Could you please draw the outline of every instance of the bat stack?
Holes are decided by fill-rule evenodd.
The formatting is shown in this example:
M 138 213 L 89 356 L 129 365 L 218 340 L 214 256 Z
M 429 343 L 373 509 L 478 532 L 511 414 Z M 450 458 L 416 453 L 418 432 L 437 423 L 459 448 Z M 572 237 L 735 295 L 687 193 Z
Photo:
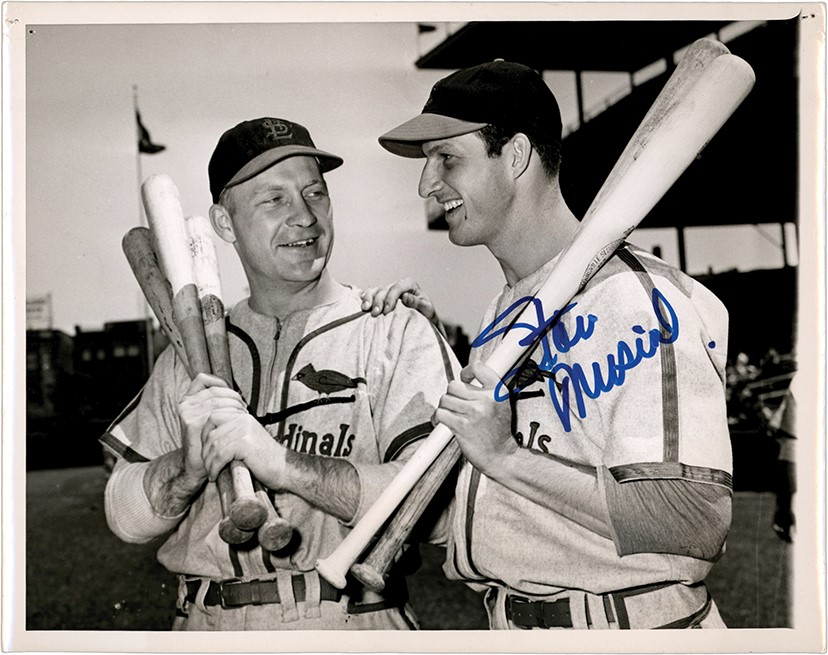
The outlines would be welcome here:
M 548 277 L 535 296 L 549 316 L 553 316 L 569 302 L 613 254 L 618 247 L 676 181 L 746 97 L 755 81 L 752 69 L 746 62 L 730 53 L 724 45 L 711 39 L 701 39 L 690 46 L 620 157 L 583 219 L 578 233 L 560 255 Z M 344 588 L 348 572 L 374 590 L 382 590 L 387 569 L 411 529 L 457 458 L 458 452 L 448 428 L 440 423 L 432 432 L 329 558 L 317 561 L 316 568 L 323 577 L 338 588 Z M 506 333 L 485 364 L 501 377 L 505 376 L 531 344 L 524 343 L 520 330 Z M 516 321 L 532 323 L 533 303 Z M 373 541 L 373 548 L 361 564 L 356 562 Z
M 206 218 L 198 216 L 184 218 L 177 187 L 167 175 L 153 175 L 142 185 L 142 197 L 150 228 L 137 227 L 129 231 L 123 239 L 123 248 L 135 276 L 162 329 L 192 378 L 201 373 L 211 373 L 221 378 L 229 385 L 233 383 L 218 265 L 211 227 Z M 256 535 L 262 548 L 273 551 L 283 548 L 291 538 L 292 528 L 279 516 L 265 489 L 254 479 L 242 462 L 234 461 L 220 473 L 216 482 L 221 503 L 223 517 L 219 526 L 219 534 L 226 543 L 237 544 L 246 542 Z

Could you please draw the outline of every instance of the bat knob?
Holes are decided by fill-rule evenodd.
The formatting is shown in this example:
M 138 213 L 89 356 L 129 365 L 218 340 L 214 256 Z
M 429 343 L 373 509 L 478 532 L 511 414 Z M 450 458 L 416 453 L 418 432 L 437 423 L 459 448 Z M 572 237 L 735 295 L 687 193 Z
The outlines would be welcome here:
M 364 563 L 353 564 L 350 570 L 354 577 L 367 588 L 372 591 L 379 593 L 383 591 L 385 586 L 385 576 L 371 566 Z
M 252 537 L 253 532 L 241 530 L 235 526 L 235 525 L 228 517 L 220 521 L 218 529 L 219 535 L 224 542 L 228 544 L 239 544 L 247 542 Z
M 249 531 L 258 529 L 265 521 L 267 517 L 267 508 L 254 496 L 248 497 L 237 497 L 233 502 L 230 508 L 229 516 L 235 526 L 241 530 Z
M 293 529 L 287 521 L 279 516 L 268 520 L 259 527 L 258 532 L 258 539 L 260 544 L 265 550 L 273 552 L 280 550 L 286 546 L 291 540 L 293 533 Z

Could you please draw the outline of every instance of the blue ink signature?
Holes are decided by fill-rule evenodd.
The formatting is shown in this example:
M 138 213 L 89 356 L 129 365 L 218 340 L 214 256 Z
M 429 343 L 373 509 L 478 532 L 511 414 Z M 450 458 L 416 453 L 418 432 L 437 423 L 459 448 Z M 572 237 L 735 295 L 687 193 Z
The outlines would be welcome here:
M 604 393 L 624 384 L 627 372 L 635 368 L 643 361 L 654 357 L 660 346 L 675 342 L 679 336 L 679 321 L 675 311 L 665 296 L 657 289 L 652 290 L 652 306 L 659 326 L 648 330 L 637 324 L 630 328 L 637 336 L 632 345 L 622 339 L 617 342 L 615 352 L 607 354 L 605 370 L 599 360 L 587 365 L 587 372 L 580 363 L 570 364 L 558 361 L 558 354 L 569 352 L 577 344 L 587 340 L 593 335 L 598 318 L 595 314 L 575 315 L 571 335 L 559 319 L 569 313 L 578 305 L 574 302 L 547 318 L 544 313 L 541 301 L 534 297 L 524 297 L 515 302 L 495 318 L 472 343 L 472 347 L 479 347 L 509 330 L 524 330 L 528 333 L 518 342 L 525 348 L 537 341 L 541 348 L 541 359 L 536 368 L 549 378 L 548 386 L 556 412 L 566 432 L 571 432 L 571 418 L 570 409 L 573 398 L 579 418 L 584 419 L 587 414 L 584 398 L 596 399 Z M 505 375 L 494 391 L 495 400 L 503 401 L 521 391 L 520 376 L 511 390 L 507 385 L 511 379 L 520 375 L 521 366 L 516 366 Z M 503 324 L 506 319 L 529 305 L 535 309 L 535 322 L 518 322 Z M 537 380 L 531 376 L 523 376 L 529 384 Z M 587 378 L 589 369 L 593 379 Z

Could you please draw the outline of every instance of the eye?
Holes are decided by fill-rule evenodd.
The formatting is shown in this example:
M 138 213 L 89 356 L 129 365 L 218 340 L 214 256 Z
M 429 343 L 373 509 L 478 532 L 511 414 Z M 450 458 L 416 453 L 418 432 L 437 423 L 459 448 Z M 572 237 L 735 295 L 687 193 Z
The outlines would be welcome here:
M 311 200 L 316 200 L 323 199 L 328 197 L 328 192 L 327 188 L 319 186 L 321 187 L 314 187 L 305 191 L 305 197 Z

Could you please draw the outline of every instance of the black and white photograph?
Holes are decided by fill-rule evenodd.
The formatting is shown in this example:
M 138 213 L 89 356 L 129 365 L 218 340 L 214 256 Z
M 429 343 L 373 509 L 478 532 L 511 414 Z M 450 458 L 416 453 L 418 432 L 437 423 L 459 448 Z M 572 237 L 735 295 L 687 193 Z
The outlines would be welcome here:
M 794 3 L 334 3 L 11 2 L 4 4 L 3 241 L 3 650 L 53 652 L 825 652 L 824 464 L 825 4 Z

